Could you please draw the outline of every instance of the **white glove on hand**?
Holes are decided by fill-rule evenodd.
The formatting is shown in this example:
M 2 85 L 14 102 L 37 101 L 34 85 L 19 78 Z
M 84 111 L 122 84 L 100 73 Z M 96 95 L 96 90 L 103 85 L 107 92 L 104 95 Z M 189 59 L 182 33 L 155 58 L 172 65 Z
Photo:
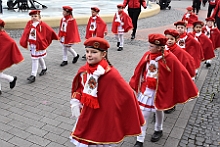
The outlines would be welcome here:
M 82 105 L 78 99 L 72 99 L 70 100 L 71 108 L 72 117 L 79 117 L 81 108 L 82 108 Z

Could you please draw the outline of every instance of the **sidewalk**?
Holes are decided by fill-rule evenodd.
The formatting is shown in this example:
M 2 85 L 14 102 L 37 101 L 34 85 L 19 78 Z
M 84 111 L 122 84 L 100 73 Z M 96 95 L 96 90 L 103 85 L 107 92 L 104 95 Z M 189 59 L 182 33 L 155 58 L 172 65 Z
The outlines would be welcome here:
M 79 67 L 86 63 L 80 58 L 76 64 L 71 63 L 72 58 L 69 54 L 69 64 L 63 68 L 58 65 L 62 62 L 62 52 L 61 47 L 58 41 L 54 41 L 48 49 L 48 55 L 45 60 L 48 70 L 47 75 L 41 77 L 37 76 L 36 83 L 28 84 L 26 78 L 31 74 L 31 59 L 28 51 L 20 47 L 21 51 L 25 58 L 25 61 L 8 69 L 4 73 L 18 76 L 18 81 L 16 87 L 11 91 L 7 82 L 1 81 L 2 87 L 2 94 L 0 97 L 0 147 L 69 147 L 74 146 L 69 141 L 68 137 L 75 121 L 74 119 L 70 118 L 71 113 L 69 103 L 72 80 Z M 217 147 L 220 141 L 219 132 L 219 110 L 220 106 L 215 98 L 210 104 L 210 94 L 219 92 L 220 79 L 219 68 L 220 63 L 219 51 L 215 51 L 217 56 L 214 60 L 210 69 L 206 69 L 204 65 L 202 64 L 196 84 L 200 90 L 200 97 L 196 100 L 191 101 L 183 105 L 178 105 L 174 114 L 165 115 L 164 126 L 164 134 L 161 140 L 155 143 L 150 142 L 150 138 L 153 133 L 154 124 L 152 119 L 148 128 L 144 147 L 190 147 L 196 146 Z M 167 28 L 174 28 L 172 24 L 181 18 L 187 6 L 191 5 L 191 1 L 171 1 L 171 10 L 161 11 L 157 16 L 139 20 L 136 40 L 130 41 L 130 33 L 126 34 L 124 50 L 120 52 L 117 51 L 115 38 L 110 32 L 111 23 L 108 25 L 109 33 L 106 38 L 110 43 L 111 47 L 108 54 L 109 60 L 119 71 L 126 81 L 129 81 L 138 62 L 142 56 L 148 49 L 147 35 L 154 32 L 161 33 Z M 84 53 L 85 49 L 83 45 L 85 33 L 85 26 L 79 26 L 79 30 L 82 38 L 82 43 L 75 45 L 74 48 L 81 57 Z M 118 146 L 123 147 L 133 147 L 135 141 L 135 137 L 128 137 Z M 7 30 L 18 43 L 22 30 Z M 199 15 L 200 19 L 204 20 L 206 12 L 204 7 Z

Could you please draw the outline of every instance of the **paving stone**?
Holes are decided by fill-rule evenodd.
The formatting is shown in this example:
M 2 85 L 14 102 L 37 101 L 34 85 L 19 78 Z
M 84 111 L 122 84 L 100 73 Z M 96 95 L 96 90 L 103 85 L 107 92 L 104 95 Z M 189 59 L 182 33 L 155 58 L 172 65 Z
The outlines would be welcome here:
M 35 135 L 31 135 L 25 140 L 29 140 L 28 141 L 41 146 L 47 146 L 51 141 L 47 139 L 45 139 L 41 137 Z
M 25 131 L 26 131 L 32 134 L 42 137 L 46 135 L 47 133 L 48 135 L 48 131 L 43 130 L 33 126 L 28 127 Z
M 51 133 L 50 132 L 43 137 L 45 138 L 52 141 L 60 144 L 64 144 L 68 139 L 69 141 L 68 136 L 64 137 L 63 137 L 59 135 L 55 135 L 57 134 Z
M 3 147 L 14 147 L 16 146 L 3 140 L 0 140 L 0 145 Z
M 14 137 L 7 142 L 11 142 L 9 143 L 13 144 L 19 147 L 30 147 L 33 143 L 30 142 L 15 136 L 16 137 Z
M 14 127 L 15 128 L 13 128 L 9 130 L 8 129 L 8 133 L 13 134 L 13 135 L 23 139 L 25 139 L 29 136 L 31 135 L 31 134 L 25 131 Z

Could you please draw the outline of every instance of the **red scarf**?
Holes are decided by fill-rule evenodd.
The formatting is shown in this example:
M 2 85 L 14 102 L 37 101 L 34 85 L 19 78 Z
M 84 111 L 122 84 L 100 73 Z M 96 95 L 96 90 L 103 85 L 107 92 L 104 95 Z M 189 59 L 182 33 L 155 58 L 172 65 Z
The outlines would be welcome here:
M 87 80 L 84 86 L 83 92 L 81 98 L 81 102 L 85 105 L 94 109 L 100 108 L 98 100 L 98 93 L 97 95 L 98 89 L 98 78 L 103 75 L 108 71 L 109 71 L 109 65 L 107 61 L 103 59 L 99 63 L 94 65 L 90 65 L 87 63 L 86 62 L 87 79 Z

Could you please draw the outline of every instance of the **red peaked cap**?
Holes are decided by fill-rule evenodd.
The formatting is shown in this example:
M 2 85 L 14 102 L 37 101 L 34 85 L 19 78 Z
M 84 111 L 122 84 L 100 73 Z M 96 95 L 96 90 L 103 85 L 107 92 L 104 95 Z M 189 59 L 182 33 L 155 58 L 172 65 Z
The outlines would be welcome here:
M 186 8 L 188 11 L 192 11 L 193 9 L 194 8 L 190 6 Z
M 165 46 L 167 41 L 167 38 L 162 34 L 149 34 L 148 39 L 150 43 L 160 46 Z
M 117 8 L 123 8 L 124 9 L 125 8 L 123 4 L 119 4 L 118 3 Z
M 100 12 L 100 9 L 97 7 L 91 7 L 91 11 L 92 10 L 96 12 Z
M 110 46 L 108 42 L 108 41 L 103 38 L 97 37 L 92 37 L 88 39 L 84 42 L 85 48 L 91 48 L 96 49 L 102 51 L 107 51 Z
M 5 26 L 5 22 L 1 19 L 0 20 L 0 26 L 3 27 Z
M 208 17 L 204 20 L 208 21 L 212 21 L 215 22 L 215 19 L 211 17 Z
M 41 11 L 39 10 L 33 10 L 29 12 L 30 17 L 31 15 L 35 15 L 38 14 L 39 16 Z
M 73 11 L 73 8 L 69 6 L 64 6 L 62 7 L 64 11 L 70 12 Z
M 170 35 L 176 38 L 178 38 L 180 34 L 179 34 L 177 30 L 172 29 L 168 29 L 164 31 L 165 36 L 166 35 Z
M 199 24 L 199 25 L 204 26 L 204 22 L 197 20 L 199 21 L 194 21 L 193 24 L 194 27 Z
M 178 21 L 174 23 L 175 26 L 180 25 L 185 26 L 186 28 L 186 23 L 183 21 Z

